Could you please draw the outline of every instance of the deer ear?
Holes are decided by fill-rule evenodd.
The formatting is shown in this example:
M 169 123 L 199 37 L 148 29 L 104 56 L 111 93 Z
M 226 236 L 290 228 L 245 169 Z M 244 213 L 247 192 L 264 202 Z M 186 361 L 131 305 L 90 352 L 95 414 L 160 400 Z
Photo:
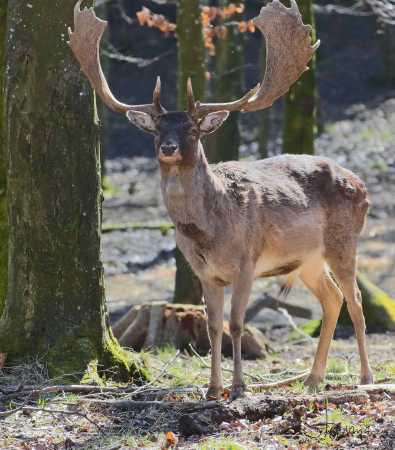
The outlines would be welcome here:
M 199 124 L 199 129 L 202 134 L 209 134 L 214 132 L 222 125 L 229 115 L 229 111 L 219 111 L 217 112 L 209 113 L 203 118 Z
M 140 111 L 129 110 L 126 113 L 127 118 L 132 124 L 140 129 L 145 132 L 152 134 L 156 132 L 156 126 L 154 121 L 151 115 Z

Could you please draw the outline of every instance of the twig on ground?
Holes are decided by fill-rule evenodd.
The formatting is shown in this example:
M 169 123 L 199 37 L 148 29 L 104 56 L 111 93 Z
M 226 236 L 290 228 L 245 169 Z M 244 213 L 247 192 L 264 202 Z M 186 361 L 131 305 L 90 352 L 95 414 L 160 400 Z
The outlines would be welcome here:
M 310 336 L 298 327 L 297 325 L 286 309 L 282 308 L 278 308 L 278 311 L 282 313 L 288 321 L 293 330 L 302 335 L 308 342 L 312 343 L 314 342 L 311 336 Z
M 254 390 L 266 389 L 270 389 L 278 387 L 281 387 L 294 383 L 294 382 L 302 380 L 308 375 L 309 371 L 306 371 L 302 373 L 295 376 L 274 382 L 266 383 L 262 383 L 252 384 L 248 385 L 248 388 Z

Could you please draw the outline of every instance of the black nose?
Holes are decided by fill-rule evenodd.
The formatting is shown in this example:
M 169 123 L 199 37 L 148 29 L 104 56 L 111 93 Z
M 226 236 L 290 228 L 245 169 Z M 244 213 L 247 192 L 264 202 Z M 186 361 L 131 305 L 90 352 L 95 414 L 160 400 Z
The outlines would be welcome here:
M 178 148 L 177 144 L 161 144 L 160 149 L 162 153 L 166 156 L 171 156 Z

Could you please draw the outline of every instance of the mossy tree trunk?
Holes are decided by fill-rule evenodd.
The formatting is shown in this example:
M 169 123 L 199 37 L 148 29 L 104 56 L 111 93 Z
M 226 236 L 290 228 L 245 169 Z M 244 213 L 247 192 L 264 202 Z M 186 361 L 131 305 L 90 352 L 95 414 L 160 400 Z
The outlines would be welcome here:
M 224 102 L 239 98 L 243 95 L 242 84 L 243 60 L 243 36 L 239 31 L 237 25 L 232 25 L 227 28 L 227 37 L 224 39 L 218 39 L 216 45 L 216 53 L 215 57 L 216 61 L 215 70 L 214 97 L 216 102 Z M 239 130 L 239 112 L 234 112 L 214 135 L 210 136 L 210 151 L 208 155 L 210 162 L 214 163 L 222 161 L 239 160 L 240 133 Z M 218 7 L 225 7 L 232 3 L 238 5 L 242 4 L 244 0 L 219 0 Z M 232 15 L 232 21 L 237 21 L 241 20 L 241 14 Z
M 7 211 L 6 188 L 6 179 L 7 155 L 5 141 L 4 110 L 4 97 L 3 93 L 4 89 L 4 79 L 5 67 L 4 54 L 6 30 L 7 6 L 7 0 L 0 0 L 0 316 L 3 310 L 6 293 L 7 282 L 8 250 L 8 224 Z
M 283 147 L 283 153 L 304 154 L 314 154 L 314 137 L 316 114 L 316 97 L 315 74 L 315 59 L 314 56 L 309 65 L 310 69 L 293 85 L 285 97 L 284 106 Z M 298 0 L 298 6 L 302 15 L 304 23 L 312 25 L 313 29 L 313 42 L 315 41 L 314 20 L 312 0 Z
M 67 25 L 73 24 L 73 3 L 60 0 L 36 0 L 32 8 L 23 0 L 9 0 L 6 61 L 9 68 L 6 77 L 7 142 L 10 159 L 8 174 L 8 195 L 10 230 L 10 262 L 6 303 L 0 322 L 0 352 L 8 353 L 8 360 L 15 361 L 39 355 L 43 357 L 52 376 L 73 373 L 83 373 L 89 365 L 97 363 L 99 369 L 116 368 L 121 378 L 141 379 L 145 373 L 131 356 L 122 350 L 112 334 L 107 318 L 103 280 L 103 268 L 100 258 L 101 192 L 99 136 L 95 120 L 94 97 L 66 43 Z
M 259 116 L 258 140 L 259 150 L 259 154 L 262 159 L 268 157 L 269 128 L 270 124 L 270 108 L 258 112 Z M 260 59 L 261 73 L 264 73 L 266 66 L 266 47 L 262 41 L 262 50 L 260 54 Z
M 382 333 L 395 331 L 395 299 L 392 299 L 389 295 L 374 284 L 364 275 L 359 273 L 357 277 L 358 286 L 361 292 L 362 298 L 362 302 L 366 325 L 366 329 L 368 333 Z M 339 336 L 351 335 L 353 332 L 353 326 L 345 302 L 343 303 L 335 333 Z M 312 320 L 303 326 L 304 331 L 310 335 L 315 337 L 319 335 L 321 326 L 321 320 Z
M 361 292 L 364 313 L 365 317 L 367 332 L 376 333 L 381 333 L 389 331 L 395 331 L 395 300 L 375 285 L 364 275 L 359 272 L 357 279 L 358 285 Z M 339 319 L 339 325 L 352 329 L 352 323 L 345 304 L 343 304 Z
M 186 87 L 188 78 L 191 77 L 193 85 L 195 96 L 197 100 L 203 100 L 205 91 L 205 52 L 201 20 L 200 0 L 177 0 L 177 24 L 176 33 L 178 45 L 178 108 L 185 109 L 187 104 Z
M 178 106 L 180 110 L 185 110 L 187 102 L 186 89 L 187 81 L 188 77 L 191 77 L 195 94 L 195 98 L 202 100 L 204 96 L 205 86 L 205 52 L 200 14 L 201 13 L 199 0 L 178 0 L 177 5 L 177 26 L 178 54 Z M 190 267 L 183 255 L 177 247 L 175 255 L 177 269 L 175 283 L 174 302 L 179 303 L 200 304 L 202 301 L 202 288 L 199 280 Z

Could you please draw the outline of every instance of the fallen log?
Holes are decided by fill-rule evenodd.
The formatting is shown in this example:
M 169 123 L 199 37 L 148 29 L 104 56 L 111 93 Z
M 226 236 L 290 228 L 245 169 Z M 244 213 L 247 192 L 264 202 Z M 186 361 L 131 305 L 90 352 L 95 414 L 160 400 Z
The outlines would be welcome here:
M 307 319 L 311 319 L 312 315 L 312 311 L 310 309 L 295 305 L 290 304 L 280 300 L 266 293 L 262 298 L 257 299 L 249 305 L 246 311 L 245 320 L 246 323 L 254 319 L 261 310 L 265 308 L 269 308 L 277 311 L 281 308 L 285 309 L 291 316 Z
M 325 394 L 314 396 L 299 396 L 289 397 L 278 395 L 260 394 L 244 398 L 231 402 L 217 402 L 206 407 L 203 403 L 185 407 L 181 409 L 181 413 L 179 417 L 179 428 L 182 435 L 186 437 L 194 435 L 204 435 L 216 432 L 219 425 L 223 422 L 231 422 L 236 420 L 245 419 L 252 421 L 256 421 L 264 419 L 268 419 L 287 414 L 291 416 L 291 428 L 300 427 L 300 407 L 307 407 L 312 405 L 316 408 L 323 408 L 328 404 L 340 405 L 346 403 L 350 403 L 363 404 L 368 402 L 369 396 L 366 392 L 354 391 L 346 392 L 329 392 Z
M 146 348 L 152 348 L 161 346 L 170 345 L 182 351 L 189 351 L 191 346 L 201 355 L 207 354 L 210 349 L 210 344 L 207 329 L 207 317 L 204 306 L 199 305 L 171 304 L 162 302 L 133 306 L 113 327 L 113 333 L 122 346 L 131 348 L 136 351 Z M 242 349 L 243 357 L 247 359 L 253 359 L 264 357 L 268 350 L 264 335 L 257 328 L 246 325 L 242 339 Z M 232 342 L 229 327 L 229 323 L 225 320 L 223 332 L 222 351 L 225 356 L 232 356 Z

